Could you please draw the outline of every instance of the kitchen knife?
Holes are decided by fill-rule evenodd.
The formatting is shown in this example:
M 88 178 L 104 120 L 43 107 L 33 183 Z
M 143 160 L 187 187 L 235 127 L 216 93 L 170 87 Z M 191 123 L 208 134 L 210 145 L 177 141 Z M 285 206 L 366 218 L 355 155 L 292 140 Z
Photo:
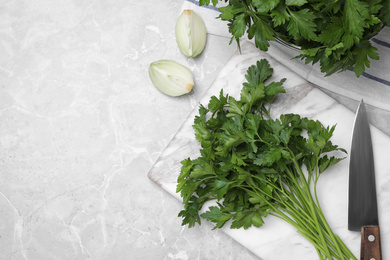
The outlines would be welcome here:
M 361 100 L 357 112 L 354 125 L 352 139 L 350 158 L 349 187 L 348 196 L 348 229 L 352 231 L 361 231 L 361 251 L 360 260 L 381 260 L 381 251 L 380 234 L 378 218 L 377 200 L 375 182 L 374 158 L 369 124 L 365 107 L 363 100 Z

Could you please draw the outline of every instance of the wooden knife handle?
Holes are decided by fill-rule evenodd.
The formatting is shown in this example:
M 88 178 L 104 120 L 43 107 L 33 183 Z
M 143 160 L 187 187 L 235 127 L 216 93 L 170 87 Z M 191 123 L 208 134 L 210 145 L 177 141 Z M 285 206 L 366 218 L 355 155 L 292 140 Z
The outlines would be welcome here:
M 360 259 L 363 260 L 382 260 L 381 253 L 381 248 L 380 231 L 379 226 L 363 226 L 361 230 L 361 252 Z

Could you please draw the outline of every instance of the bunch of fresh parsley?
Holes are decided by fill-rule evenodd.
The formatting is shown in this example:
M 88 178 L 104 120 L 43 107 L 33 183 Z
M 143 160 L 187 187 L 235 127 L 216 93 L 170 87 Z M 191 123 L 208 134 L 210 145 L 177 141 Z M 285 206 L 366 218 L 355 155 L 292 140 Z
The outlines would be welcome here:
M 220 19 L 229 21 L 229 30 L 232 35 L 232 39 L 236 39 L 238 43 L 240 38 L 247 32 L 248 38 L 254 39 L 256 46 L 262 50 L 267 51 L 271 41 L 276 37 L 290 44 L 300 47 L 301 51 L 297 57 L 305 60 L 306 64 L 319 62 L 322 72 L 328 75 L 352 68 L 358 78 L 370 64 L 369 58 L 378 60 L 379 56 L 376 48 L 371 45 L 370 39 L 381 31 L 383 27 L 390 25 L 390 0 L 277 0 L 224 0 L 229 2 L 227 6 L 219 8 L 221 12 Z M 210 0 L 200 0 L 199 5 L 210 4 Z M 212 0 L 213 5 L 217 4 L 219 0 Z
M 201 214 L 202 217 L 216 224 L 215 228 L 220 228 L 229 222 L 232 228 L 248 228 L 252 226 L 259 227 L 263 225 L 263 218 L 271 214 L 286 221 L 314 245 L 321 259 L 356 259 L 337 235 L 334 234 L 327 223 L 318 201 L 316 189 L 319 176 L 329 167 L 339 162 L 342 158 L 335 157 L 335 153 L 347 153 L 344 149 L 332 144 L 330 139 L 336 127 L 324 127 L 321 123 L 296 114 L 284 114 L 275 119 L 271 118 L 270 105 L 279 93 L 284 93 L 283 80 L 266 84 L 266 80 L 274 73 L 267 60 L 263 59 L 247 69 L 246 81 L 241 91 L 239 100 L 231 96 L 224 95 L 222 89 L 219 96 L 212 96 L 207 106 L 200 105 L 199 113 L 194 120 L 195 137 L 201 144 L 200 157 L 193 159 L 188 158 L 182 161 L 182 167 L 178 179 L 177 190 L 183 198 L 184 209 L 178 215 L 183 218 L 182 224 L 191 227 L 201 223 L 199 212 L 206 201 L 217 201 L 216 206 L 211 206 L 207 212 Z

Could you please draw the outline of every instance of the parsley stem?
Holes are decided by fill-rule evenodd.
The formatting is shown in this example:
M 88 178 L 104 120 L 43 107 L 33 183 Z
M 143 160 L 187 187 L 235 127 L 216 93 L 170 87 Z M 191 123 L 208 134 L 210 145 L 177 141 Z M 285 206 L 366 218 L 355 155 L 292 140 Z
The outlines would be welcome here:
M 323 214 L 323 212 L 318 199 L 317 192 L 317 186 L 318 178 L 317 178 L 314 183 L 314 191 L 315 197 L 317 204 L 319 216 L 320 217 L 322 222 L 323 222 L 323 225 L 327 231 L 331 238 L 335 242 L 334 244 L 336 247 L 336 249 L 340 256 L 344 255 L 343 254 L 337 242 L 336 241 L 334 233 L 331 230 Z
M 297 219 L 292 219 L 285 214 L 278 208 L 273 204 L 266 199 L 258 192 L 259 190 L 262 194 L 263 193 L 265 192 L 252 186 L 248 184 L 248 185 L 252 190 L 253 191 L 274 210 L 277 214 L 269 213 L 279 218 L 280 218 L 296 228 L 299 233 L 301 234 L 312 243 L 315 247 L 320 249 L 322 251 L 325 249 L 317 242 L 319 241 L 314 241 L 317 237 L 316 238 L 317 232 L 312 235 L 309 234 L 313 232 L 312 229 L 308 229 L 304 222 L 301 222 L 297 223 Z M 241 187 L 241 188 L 247 191 L 252 191 L 242 186 Z M 297 217 L 297 215 L 293 214 L 290 215 Z M 270 195 L 264 194 L 268 196 Z
M 341 256 L 346 255 L 350 258 L 354 257 L 350 252 L 347 247 L 347 252 L 343 253 L 343 249 L 342 251 L 341 246 L 346 252 L 345 248 L 346 248 L 343 242 L 339 239 L 336 239 L 339 237 L 333 233 L 328 224 L 321 208 L 317 195 L 316 188 L 318 179 L 317 179 L 314 186 L 314 191 L 317 203 L 318 211 L 317 211 L 320 218 L 322 222 L 322 225 L 326 230 L 328 234 L 332 240 L 332 244 L 336 247 L 335 249 L 341 257 Z
M 276 193 L 280 199 L 278 200 L 274 198 L 276 201 L 283 205 L 287 207 L 295 213 L 298 214 L 302 214 L 304 215 L 299 218 L 303 217 L 309 220 L 311 220 L 309 214 L 307 214 L 304 208 L 299 201 L 292 192 L 289 191 L 285 189 L 282 189 L 278 187 L 274 184 L 268 180 L 259 177 L 255 175 L 253 177 L 260 180 L 265 182 L 272 187 L 277 190 L 284 195 L 285 195 L 285 199 L 289 200 L 292 204 L 286 203 L 279 193 Z M 283 187 L 283 185 L 281 182 L 281 186 Z M 290 204 L 294 205 L 294 207 L 290 205 Z
M 315 246 L 323 251 L 327 248 L 327 244 L 322 242 L 323 247 L 320 247 L 320 241 L 317 241 L 318 237 L 318 233 L 320 233 L 316 224 L 313 220 L 313 217 L 308 216 L 305 211 L 300 212 L 280 198 L 278 199 L 266 193 L 262 190 L 252 186 L 253 185 L 247 184 L 257 195 L 274 209 L 278 214 L 274 215 L 284 220 L 295 227 L 298 231 L 301 234 L 311 242 Z M 287 209 L 283 207 L 283 211 L 292 217 L 292 219 L 285 215 L 282 211 L 278 209 L 260 194 L 259 191 L 266 196 L 270 197 L 274 200 L 287 207 Z M 308 227 L 307 222 L 309 221 L 311 228 Z M 241 186 L 245 190 L 249 190 Z M 317 232 L 314 231 L 317 227 Z M 302 213 L 305 213 L 304 217 Z
M 325 240 L 325 238 L 320 226 L 319 219 L 318 220 L 319 217 L 315 209 L 316 205 L 311 195 L 311 193 L 310 188 L 302 170 L 297 162 L 293 156 L 292 160 L 299 174 L 300 179 L 304 189 L 301 191 L 307 194 L 305 196 L 308 200 L 308 205 L 315 223 L 318 234 L 322 243 L 325 245 L 327 244 Z M 331 254 L 327 246 L 324 251 L 325 255 L 331 259 Z M 309 173 L 309 179 L 311 173 Z

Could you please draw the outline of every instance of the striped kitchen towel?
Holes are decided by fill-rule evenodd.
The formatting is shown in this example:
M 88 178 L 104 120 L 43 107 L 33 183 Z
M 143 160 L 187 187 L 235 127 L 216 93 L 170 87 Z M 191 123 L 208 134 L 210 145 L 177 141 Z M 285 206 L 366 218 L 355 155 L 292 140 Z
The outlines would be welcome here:
M 267 53 L 305 79 L 325 89 L 337 94 L 353 100 L 360 101 L 363 97 L 365 102 L 381 110 L 390 111 L 390 29 L 388 26 L 372 39 L 372 45 L 378 49 L 380 60 L 372 60 L 371 65 L 358 79 L 352 71 L 346 71 L 326 77 L 321 73 L 318 65 L 305 64 L 303 60 L 293 59 L 299 52 L 273 41 Z M 217 18 L 220 14 L 217 8 L 213 6 L 201 6 L 200 8 L 197 0 L 185 0 L 181 9 L 191 9 L 198 13 L 204 20 L 209 34 L 227 37 L 232 37 L 228 31 L 227 23 Z

